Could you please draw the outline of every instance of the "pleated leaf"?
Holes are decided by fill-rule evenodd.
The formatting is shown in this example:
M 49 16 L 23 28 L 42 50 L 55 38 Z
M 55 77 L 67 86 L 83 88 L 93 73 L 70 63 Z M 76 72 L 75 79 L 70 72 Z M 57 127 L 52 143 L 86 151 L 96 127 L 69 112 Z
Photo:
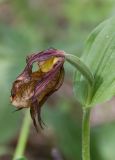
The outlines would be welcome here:
M 86 43 L 86 47 L 83 54 L 81 58 L 84 63 L 89 67 L 91 71 L 94 76 L 94 86 L 92 87 L 92 91 L 90 95 L 90 101 L 88 106 L 94 106 L 94 105 L 102 103 L 112 98 L 115 94 L 115 17 L 113 17 L 105 21 L 95 28 L 91 34 L 90 34 L 88 39 Z M 82 105 L 85 105 L 87 100 L 89 90 L 87 80 L 80 74 L 82 73 L 77 72 L 77 74 L 75 76 L 75 88 L 74 88 L 77 99 Z

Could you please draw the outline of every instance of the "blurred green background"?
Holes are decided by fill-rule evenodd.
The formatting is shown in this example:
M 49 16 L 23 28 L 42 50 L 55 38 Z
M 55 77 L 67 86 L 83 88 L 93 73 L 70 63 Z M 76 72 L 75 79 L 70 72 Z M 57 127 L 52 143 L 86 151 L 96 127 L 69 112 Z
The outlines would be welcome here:
M 25 65 L 25 60 L 27 55 L 52 47 L 63 50 L 69 53 L 75 54 L 79 56 L 81 55 L 88 35 L 95 26 L 105 19 L 115 14 L 115 0 L 0 0 L 0 160 L 11 160 L 15 149 L 23 119 L 23 111 L 13 113 L 15 107 L 11 106 L 9 98 L 12 83 L 23 69 Z M 55 152 L 60 156 L 60 160 L 81 160 L 81 121 L 82 113 L 80 105 L 76 101 L 72 89 L 72 78 L 74 73 L 74 69 L 69 64 L 65 64 L 66 75 L 64 83 L 61 89 L 50 98 L 43 108 L 42 113 L 43 120 L 46 125 L 45 129 L 38 134 L 36 132 L 33 126 L 31 128 L 26 150 L 25 155 L 30 160 L 55 160 L 53 155 Z M 91 119 L 91 156 L 93 160 L 115 160 L 115 106 L 114 108 L 115 103 L 114 98 L 113 100 L 101 106 L 98 106 L 93 109 Z

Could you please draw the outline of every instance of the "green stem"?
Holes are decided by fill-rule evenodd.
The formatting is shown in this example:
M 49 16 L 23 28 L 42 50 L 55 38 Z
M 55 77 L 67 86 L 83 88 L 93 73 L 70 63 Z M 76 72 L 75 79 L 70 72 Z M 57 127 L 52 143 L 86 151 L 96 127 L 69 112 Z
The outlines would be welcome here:
M 80 58 L 76 56 L 69 54 L 65 54 L 65 56 L 68 62 L 72 64 L 76 69 L 80 71 L 83 76 L 85 77 L 88 82 L 88 89 L 86 102 L 84 107 L 83 105 L 83 113 L 82 130 L 82 160 L 90 160 L 90 108 L 88 108 L 92 97 L 92 91 L 94 83 L 94 78 L 90 70 Z
M 87 108 L 87 107 L 89 104 L 91 100 L 92 94 L 92 88 L 89 84 L 88 87 L 88 93 L 85 106 L 83 108 L 83 113 L 82 128 L 82 160 L 90 160 L 90 118 L 91 108 Z
M 25 114 L 25 115 L 22 127 L 20 135 L 16 149 L 14 155 L 13 160 L 17 160 L 19 158 L 23 157 L 26 145 L 29 133 L 29 132 L 31 121 L 29 112 L 27 111 Z
M 82 129 L 82 160 L 90 160 L 90 108 L 83 108 L 83 114 Z
M 80 58 L 71 54 L 65 54 L 66 60 L 76 68 L 76 69 L 80 71 L 83 76 L 85 77 L 88 82 L 90 86 L 92 86 L 94 82 L 94 78 L 90 70 L 87 65 L 86 66 L 84 62 L 82 62 L 82 60 Z

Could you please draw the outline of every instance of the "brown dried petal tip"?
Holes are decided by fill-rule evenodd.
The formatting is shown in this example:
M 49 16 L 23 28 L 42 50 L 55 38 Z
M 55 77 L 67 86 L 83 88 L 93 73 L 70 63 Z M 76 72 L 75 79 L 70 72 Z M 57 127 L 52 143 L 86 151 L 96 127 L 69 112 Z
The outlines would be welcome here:
M 12 87 L 11 94 L 11 101 L 13 105 L 17 107 L 17 110 L 19 110 L 23 108 L 30 108 L 30 113 L 33 121 L 34 127 L 35 125 L 36 130 L 38 130 L 38 126 L 36 122 L 36 117 L 38 120 L 39 124 L 43 129 L 42 125 L 43 123 L 40 115 L 41 107 L 50 95 L 60 88 L 63 82 L 64 76 L 64 70 L 63 66 L 65 58 L 64 55 L 64 51 L 62 51 L 54 49 L 49 49 L 39 53 L 28 56 L 26 60 L 27 64 L 24 70 L 17 78 L 14 82 Z M 38 66 L 39 66 L 37 71 L 32 71 L 33 64 L 36 63 L 37 61 Z

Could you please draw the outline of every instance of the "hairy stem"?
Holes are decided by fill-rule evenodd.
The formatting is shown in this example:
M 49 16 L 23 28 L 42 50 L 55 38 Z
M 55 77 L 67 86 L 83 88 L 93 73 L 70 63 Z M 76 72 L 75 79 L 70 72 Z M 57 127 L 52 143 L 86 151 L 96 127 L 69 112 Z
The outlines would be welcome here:
M 83 114 L 82 129 L 82 160 L 90 160 L 90 108 L 83 108 Z
M 25 114 L 24 120 L 22 126 L 20 135 L 16 149 L 14 155 L 13 160 L 17 160 L 19 158 L 23 157 L 26 145 L 29 133 L 30 126 L 31 122 L 31 120 L 28 110 Z

